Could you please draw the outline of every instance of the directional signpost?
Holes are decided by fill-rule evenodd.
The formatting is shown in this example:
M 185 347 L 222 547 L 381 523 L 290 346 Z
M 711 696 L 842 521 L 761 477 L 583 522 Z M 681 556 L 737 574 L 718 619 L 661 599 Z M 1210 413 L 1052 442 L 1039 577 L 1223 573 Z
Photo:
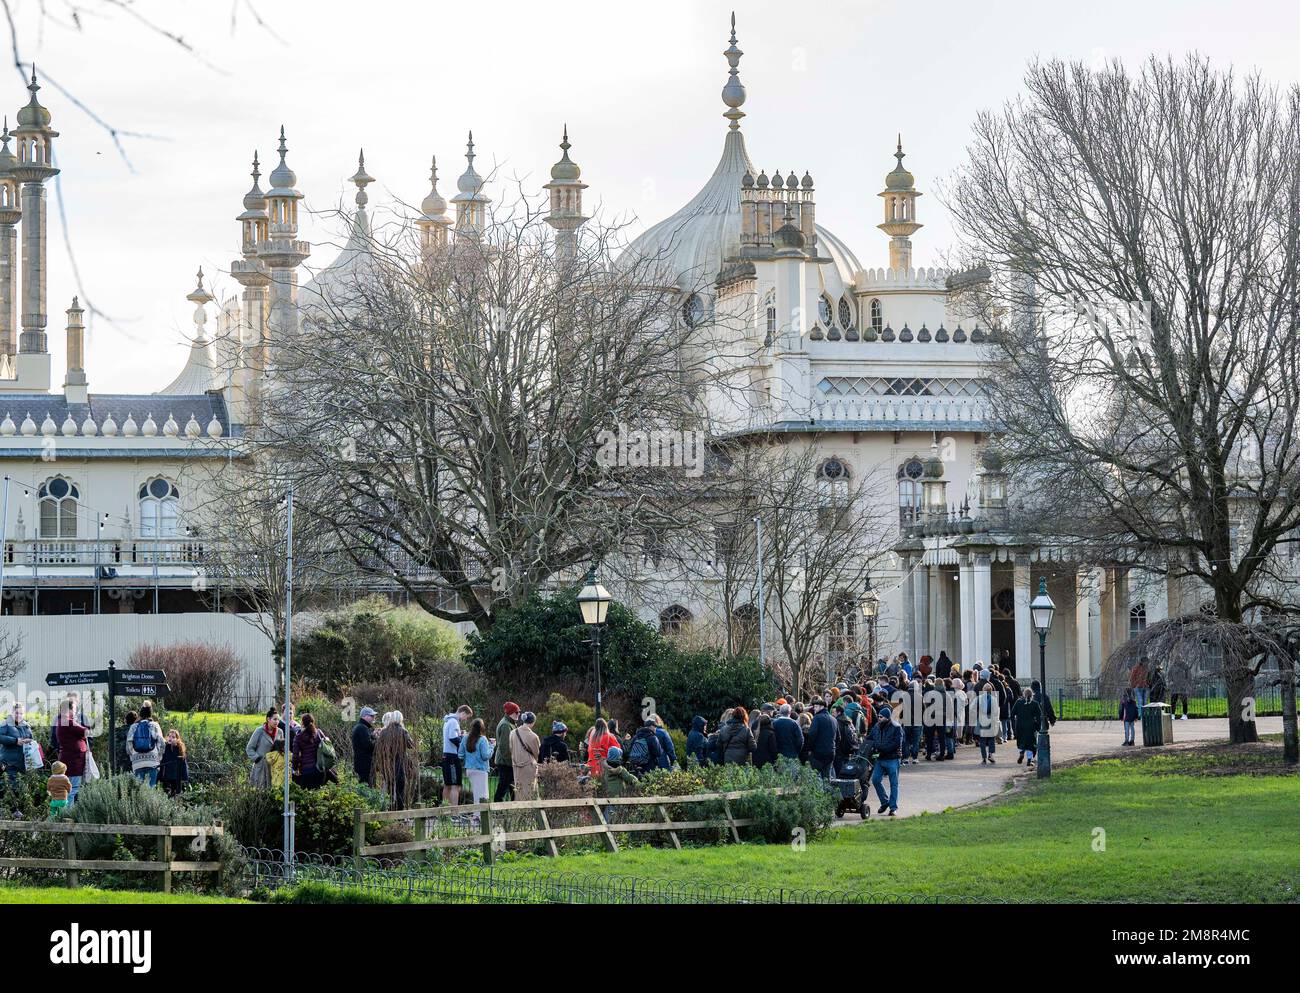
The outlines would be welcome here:
M 66 687 L 103 684 L 108 687 L 108 716 L 110 773 L 116 773 L 117 750 L 112 738 L 116 724 L 115 715 L 115 700 L 118 695 L 158 698 L 171 691 L 166 682 L 165 670 L 117 670 L 115 660 L 110 660 L 106 669 L 92 670 L 79 670 L 47 674 L 46 685 L 52 687 Z

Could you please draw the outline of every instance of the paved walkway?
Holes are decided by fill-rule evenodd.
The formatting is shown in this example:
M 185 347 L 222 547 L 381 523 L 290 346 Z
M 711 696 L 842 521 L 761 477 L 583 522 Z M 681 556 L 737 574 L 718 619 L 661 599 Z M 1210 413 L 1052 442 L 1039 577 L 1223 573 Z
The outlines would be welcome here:
M 913 816 L 924 811 L 935 812 L 976 802 L 1000 794 L 1016 777 L 1037 774 L 1016 763 L 1018 749 L 1010 742 L 997 748 L 995 765 L 981 766 L 978 746 L 972 745 L 958 747 L 955 760 L 948 762 L 924 762 L 900 769 L 900 804 L 897 817 Z M 1051 737 L 1054 764 L 1084 757 L 1140 751 L 1141 732 L 1138 728 L 1138 746 L 1132 749 L 1122 747 L 1123 729 L 1119 721 L 1060 721 L 1052 728 Z M 1174 742 L 1227 740 L 1229 724 L 1226 719 L 1175 720 L 1173 728 Z M 1281 717 L 1264 717 L 1258 721 L 1260 734 L 1281 733 Z M 856 815 L 848 814 L 836 825 L 851 826 L 862 823 Z M 879 805 L 873 788 L 871 794 L 873 817 Z

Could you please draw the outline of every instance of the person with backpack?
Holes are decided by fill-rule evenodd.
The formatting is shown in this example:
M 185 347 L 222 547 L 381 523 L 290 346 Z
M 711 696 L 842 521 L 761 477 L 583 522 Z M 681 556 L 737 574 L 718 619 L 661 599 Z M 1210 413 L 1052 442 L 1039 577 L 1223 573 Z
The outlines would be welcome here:
M 138 720 L 127 731 L 127 746 L 133 775 L 143 781 L 147 781 L 149 786 L 156 787 L 159 774 L 159 769 L 165 746 L 165 740 L 160 726 L 153 718 L 152 705 L 147 703 L 140 707 Z
M 303 713 L 301 720 L 301 730 L 294 738 L 291 751 L 294 782 L 304 789 L 316 789 L 323 785 L 326 779 L 326 774 L 332 766 L 333 749 L 331 744 L 327 751 L 321 747 L 328 742 L 328 738 L 316 725 L 314 717 L 311 713 Z
M 854 729 L 853 723 L 843 706 L 834 707 L 836 724 L 835 751 L 834 767 L 837 773 L 845 761 L 855 757 L 858 747 L 858 737 Z
M 626 766 L 634 775 L 641 777 L 658 767 L 662 751 L 657 732 L 657 727 L 653 719 L 647 719 L 634 735 L 625 753 Z

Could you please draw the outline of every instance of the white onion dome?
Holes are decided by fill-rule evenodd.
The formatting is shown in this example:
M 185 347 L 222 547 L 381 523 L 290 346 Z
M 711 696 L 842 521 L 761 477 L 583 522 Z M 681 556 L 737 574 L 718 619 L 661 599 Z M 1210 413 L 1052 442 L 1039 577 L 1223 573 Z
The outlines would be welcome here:
M 467 168 L 457 181 L 458 194 L 453 198 L 453 202 L 464 202 L 475 201 L 484 202 L 489 199 L 481 192 L 485 181 L 474 169 L 474 161 L 475 157 L 472 130 L 468 136 L 466 156 L 467 162 Z
M 255 150 L 252 171 L 253 185 L 243 199 L 245 214 L 241 215 L 238 220 L 260 219 L 264 217 L 266 205 L 265 196 L 259 185 L 260 172 L 257 152 Z
M 85 436 L 92 436 L 96 435 L 98 430 L 96 423 L 91 415 L 88 413 L 81 426 L 81 433 Z
M 196 419 L 192 413 L 185 426 L 184 430 L 187 437 L 193 439 L 199 437 L 202 432 L 202 428 Z
M 426 218 L 430 220 L 436 220 L 441 218 L 445 215 L 447 208 L 447 200 L 442 197 L 437 188 L 438 177 L 435 157 L 431 160 L 430 190 L 421 203 L 421 209 Z
M 900 134 L 898 141 L 895 157 L 897 161 L 895 168 L 886 175 L 886 190 L 906 191 L 914 189 L 914 176 L 902 165 L 905 154 L 902 150 Z
M 67 437 L 75 436 L 77 432 L 77 425 L 70 413 L 67 413 L 60 429 L 62 434 Z
M 51 123 L 51 113 L 40 104 L 37 95 L 40 86 L 37 82 L 34 65 L 31 80 L 27 87 L 31 94 L 28 104 L 19 110 L 17 117 L 19 126 L 23 127 L 48 128 Z
M 11 135 L 5 119 L 3 131 L 0 135 L 0 176 L 8 175 L 17 164 L 17 160 L 9 146 Z
M 158 427 L 150 412 L 141 426 L 141 432 L 144 436 L 149 437 L 157 436 Z
M 139 428 L 132 414 L 129 411 L 127 418 L 122 427 L 122 432 L 125 437 L 133 437 L 138 434 Z
M 35 435 L 37 431 L 37 427 L 29 412 L 25 418 L 21 425 L 20 431 L 23 436 L 30 437 Z
M 6 414 L 2 422 L 0 422 L 0 435 L 8 437 L 14 435 L 16 431 L 16 426 L 9 413 Z
M 580 179 L 581 173 L 580 167 L 570 159 L 569 150 L 572 147 L 568 139 L 567 130 L 567 125 L 565 125 L 562 141 L 560 145 L 563 157 L 552 166 L 550 174 L 553 181 L 559 183 L 571 183 L 576 182 Z
M 48 437 L 56 434 L 57 430 L 57 426 L 51 416 L 47 413 L 41 425 L 41 434 Z
M 223 432 L 222 426 L 214 414 L 207 426 L 207 433 L 212 439 L 220 438 Z
M 279 163 L 268 178 L 272 188 L 267 193 L 267 197 L 273 197 L 301 199 L 303 195 L 295 189 L 297 177 L 286 161 L 287 149 L 284 126 L 280 130 L 279 150 Z
M 101 425 L 101 431 L 104 436 L 113 436 L 117 434 L 118 430 L 118 426 L 116 421 L 110 413 L 104 420 Z
M 169 413 L 168 417 L 163 426 L 163 435 L 170 437 L 176 437 L 179 431 L 179 426 L 172 415 Z

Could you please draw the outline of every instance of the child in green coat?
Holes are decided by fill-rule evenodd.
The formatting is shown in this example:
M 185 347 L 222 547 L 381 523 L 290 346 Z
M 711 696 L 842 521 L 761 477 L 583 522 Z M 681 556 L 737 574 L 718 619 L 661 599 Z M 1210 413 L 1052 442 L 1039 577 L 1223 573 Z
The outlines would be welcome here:
M 624 797 L 639 784 L 639 779 L 622 765 L 623 750 L 618 747 L 611 747 L 601 762 L 601 786 L 605 797 Z M 605 805 L 603 812 L 607 822 L 614 822 L 616 810 L 615 805 Z

